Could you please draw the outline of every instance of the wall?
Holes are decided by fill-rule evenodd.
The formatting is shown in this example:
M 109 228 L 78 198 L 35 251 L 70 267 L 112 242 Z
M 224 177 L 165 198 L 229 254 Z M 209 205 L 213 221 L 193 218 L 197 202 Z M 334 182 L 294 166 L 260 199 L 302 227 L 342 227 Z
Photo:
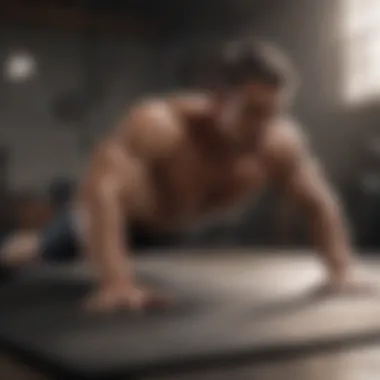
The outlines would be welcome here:
M 82 123 L 72 123 L 66 124 L 57 119 L 52 110 L 53 101 L 62 93 L 83 88 L 83 47 L 78 36 L 42 30 L 23 30 L 8 28 L 2 28 L 0 36 L 0 62 L 3 63 L 9 52 L 18 48 L 25 49 L 36 57 L 39 70 L 37 76 L 25 83 L 12 84 L 2 78 L 0 89 L 0 146 L 5 146 L 10 154 L 10 187 L 16 190 L 43 190 L 49 181 L 58 176 L 77 177 L 86 161 L 87 150 L 83 148 L 77 132 L 80 127 L 91 129 L 90 134 L 91 140 L 96 140 L 112 126 L 131 102 L 144 93 L 157 91 L 160 86 L 159 81 L 171 83 L 161 65 L 162 55 L 158 48 L 143 41 L 105 37 L 95 42 L 97 47 L 92 58 L 96 62 L 95 73 L 104 92 L 102 99 L 86 117 Z

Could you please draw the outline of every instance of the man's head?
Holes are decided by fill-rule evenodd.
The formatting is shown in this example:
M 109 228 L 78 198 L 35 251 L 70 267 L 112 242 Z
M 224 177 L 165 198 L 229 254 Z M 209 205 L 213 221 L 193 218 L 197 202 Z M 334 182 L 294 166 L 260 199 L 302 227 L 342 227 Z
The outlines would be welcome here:
M 293 94 L 296 80 L 294 71 L 288 58 L 278 49 L 268 44 L 248 38 L 229 44 L 222 53 L 219 78 L 223 96 L 222 112 L 225 119 L 233 124 L 237 123 L 247 128 L 263 126 L 279 113 L 288 103 Z

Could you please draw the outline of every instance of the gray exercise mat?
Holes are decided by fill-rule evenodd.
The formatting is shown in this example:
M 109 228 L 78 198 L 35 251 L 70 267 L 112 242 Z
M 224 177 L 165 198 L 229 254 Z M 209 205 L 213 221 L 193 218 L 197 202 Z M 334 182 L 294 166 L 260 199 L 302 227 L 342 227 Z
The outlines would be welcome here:
M 6 346 L 30 356 L 30 362 L 42 364 L 68 376 L 85 376 L 97 378 L 177 367 L 233 357 L 269 355 L 273 352 L 289 352 L 336 343 L 352 343 L 363 337 L 380 337 L 380 297 L 347 297 L 324 299 L 316 299 L 310 295 L 311 289 L 321 280 L 322 270 L 311 254 L 301 254 L 225 251 L 217 253 L 165 253 L 139 258 L 138 271 L 142 279 L 158 288 L 175 294 L 179 302 L 169 310 L 147 312 L 141 316 L 124 313 L 110 316 L 86 314 L 81 307 L 83 298 L 90 288 L 91 277 L 83 266 L 42 267 L 26 272 L 16 281 L 0 288 L 0 339 Z M 380 261 L 372 260 L 368 267 L 374 276 L 380 269 Z

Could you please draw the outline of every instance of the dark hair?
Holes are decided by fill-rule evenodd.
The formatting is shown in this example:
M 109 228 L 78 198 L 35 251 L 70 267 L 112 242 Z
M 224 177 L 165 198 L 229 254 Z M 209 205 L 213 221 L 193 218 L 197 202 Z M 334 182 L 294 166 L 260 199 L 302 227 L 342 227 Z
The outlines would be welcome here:
M 254 79 L 275 87 L 284 88 L 289 86 L 293 88 L 296 83 L 296 78 L 295 71 L 289 58 L 278 48 L 268 43 L 251 38 L 247 38 L 227 44 L 223 50 L 220 65 L 220 78 L 225 85 L 238 85 L 243 83 L 248 80 Z

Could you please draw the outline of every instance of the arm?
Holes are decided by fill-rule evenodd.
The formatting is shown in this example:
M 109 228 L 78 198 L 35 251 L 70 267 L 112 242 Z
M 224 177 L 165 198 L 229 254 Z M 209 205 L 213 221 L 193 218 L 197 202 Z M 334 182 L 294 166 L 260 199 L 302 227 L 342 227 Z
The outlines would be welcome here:
M 145 190 L 142 186 L 148 186 L 148 182 L 144 180 L 145 169 L 153 160 L 166 155 L 175 147 L 178 137 L 168 109 L 160 103 L 144 106 L 132 111 L 127 121 L 119 127 L 110 139 L 104 142 L 93 158 L 83 187 L 82 198 L 86 215 L 85 230 L 85 249 L 100 278 L 100 293 L 92 300 L 96 308 L 106 309 L 124 306 L 140 307 L 153 300 L 152 295 L 137 288 L 135 282 L 130 249 L 126 235 L 129 220 L 135 216 L 132 211 L 134 202 L 138 199 L 140 192 Z
M 89 187 L 84 200 L 84 207 L 87 218 L 86 219 L 84 239 L 85 237 L 85 250 L 95 269 L 99 276 L 100 283 L 102 287 L 123 287 L 126 285 L 132 286 L 131 269 L 125 261 L 126 254 L 129 250 L 125 243 L 125 225 L 127 216 L 124 214 L 125 205 L 122 201 L 122 193 L 121 195 L 122 183 L 116 174 L 108 173 L 107 176 L 100 174 Z
M 125 236 L 126 230 L 125 226 L 126 216 L 124 212 L 124 203 L 121 199 L 119 191 L 108 178 L 104 183 L 87 199 L 86 208 L 88 219 L 85 234 L 85 248 L 89 259 L 99 277 L 99 287 L 86 303 L 86 307 L 91 310 L 104 311 L 111 311 L 122 308 L 129 308 L 136 311 L 154 304 L 165 305 L 168 300 L 140 287 L 135 281 L 133 263 L 130 249 Z
M 293 202 L 303 213 L 309 222 L 310 234 L 328 270 L 332 282 L 339 282 L 346 279 L 349 269 L 352 256 L 348 232 L 339 202 L 322 172 L 317 160 L 312 154 L 305 141 L 296 130 L 285 131 L 279 140 L 271 146 L 270 157 L 273 159 L 271 163 L 275 180 L 280 186 L 285 195 L 290 197 Z

